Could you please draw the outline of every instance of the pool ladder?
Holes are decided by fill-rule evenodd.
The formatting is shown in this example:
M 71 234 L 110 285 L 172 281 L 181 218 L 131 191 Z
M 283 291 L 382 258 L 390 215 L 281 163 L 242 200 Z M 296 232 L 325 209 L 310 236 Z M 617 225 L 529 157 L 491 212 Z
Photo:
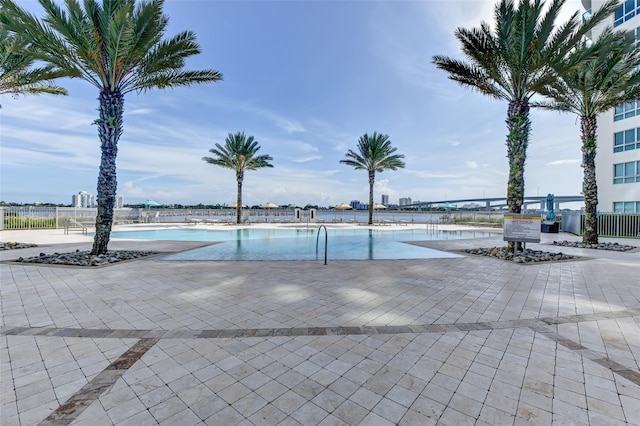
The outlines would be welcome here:
M 325 225 L 320 225 L 318 229 L 316 241 L 316 258 L 318 254 L 319 238 L 321 229 L 324 229 L 325 233 L 325 241 L 324 260 L 324 264 L 327 265 L 327 256 L 328 238 L 328 234 L 327 229 Z

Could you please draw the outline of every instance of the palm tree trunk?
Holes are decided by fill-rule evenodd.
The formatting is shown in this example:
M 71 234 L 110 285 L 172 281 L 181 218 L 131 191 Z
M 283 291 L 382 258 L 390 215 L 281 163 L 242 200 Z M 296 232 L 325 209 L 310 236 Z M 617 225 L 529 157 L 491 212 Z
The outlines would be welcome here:
M 236 224 L 241 224 L 242 201 L 242 194 L 243 176 L 243 172 L 238 170 L 237 175 L 237 189 L 236 212 L 237 219 Z
M 508 127 L 507 144 L 509 167 L 509 173 L 507 191 L 507 201 L 508 211 L 514 213 L 521 213 L 524 199 L 525 182 L 524 181 L 524 171 L 530 130 L 529 109 L 528 101 L 514 100 L 509 103 L 508 112 L 508 117 L 506 121 Z M 508 243 L 509 248 L 513 250 L 513 242 Z M 520 249 L 522 244 L 518 243 L 518 249 Z
M 368 221 L 368 225 L 372 225 L 373 223 L 373 215 L 374 203 L 373 205 L 374 197 L 374 189 L 375 175 L 375 171 L 370 171 L 369 174 L 369 198 Z
M 101 143 L 101 159 L 97 187 L 97 202 L 96 231 L 91 255 L 98 255 L 107 253 L 113 220 L 115 199 L 117 184 L 116 168 L 117 144 L 122 132 L 124 97 L 119 91 L 105 90 L 100 91 L 99 102 L 99 118 L 96 122 Z
M 598 233 L 597 212 L 598 198 L 596 176 L 596 168 L 595 161 L 597 146 L 596 139 L 597 121 L 595 116 L 581 116 L 581 128 L 582 150 L 583 157 L 582 161 L 583 173 L 583 191 L 585 203 L 585 226 L 582 240 L 584 244 L 598 244 Z

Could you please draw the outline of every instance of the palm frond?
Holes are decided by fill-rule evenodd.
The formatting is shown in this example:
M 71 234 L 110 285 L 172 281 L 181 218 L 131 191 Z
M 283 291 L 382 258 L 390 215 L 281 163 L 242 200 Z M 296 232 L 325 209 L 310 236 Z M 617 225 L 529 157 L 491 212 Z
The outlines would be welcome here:
M 67 90 L 54 84 L 53 80 L 68 76 L 66 72 L 51 65 L 38 66 L 34 65 L 38 62 L 38 53 L 31 44 L 18 34 L 10 32 L 4 24 L 0 23 L 0 94 L 11 94 L 15 96 L 24 95 L 52 94 L 59 95 L 67 95 Z
M 216 143 L 214 148 L 209 150 L 215 157 L 203 157 L 202 160 L 208 163 L 232 169 L 241 174 L 246 170 L 255 170 L 266 167 L 274 167 L 270 162 L 273 158 L 269 155 L 256 155 L 261 147 L 252 135 L 247 137 L 243 132 L 238 132 L 234 134 L 229 133 L 225 141 L 224 146 Z
M 186 31 L 166 40 L 163 36 L 168 24 L 168 17 L 162 13 L 163 0 L 138 1 L 132 0 L 86 0 L 81 4 L 76 0 L 64 0 L 64 7 L 58 5 L 52 0 L 38 0 L 45 11 L 45 17 L 41 20 L 18 7 L 13 0 L 0 0 L 3 11 L 2 18 L 13 31 L 24 32 L 26 37 L 43 52 L 40 59 L 62 69 L 67 69 L 69 74 L 86 80 L 101 90 L 118 91 L 125 93 L 135 90 L 144 91 L 154 88 L 167 88 L 219 81 L 223 76 L 215 70 L 183 71 L 186 58 L 201 53 L 193 32 Z
M 144 77 L 137 76 L 129 81 L 127 79 L 123 92 L 124 93 L 135 90 L 141 92 L 156 88 L 162 89 L 179 87 L 180 86 L 188 86 L 196 84 L 214 82 L 222 80 L 222 74 L 215 70 L 211 69 L 212 70 L 191 71 L 177 72 L 167 71 Z
M 464 86 L 470 87 L 492 97 L 511 101 L 528 102 L 535 94 L 540 93 L 555 80 L 556 76 L 575 68 L 580 62 L 577 57 L 573 57 L 574 63 L 563 61 L 581 41 L 587 33 L 611 14 L 617 5 L 617 0 L 609 0 L 592 17 L 587 23 L 580 25 L 577 11 L 564 23 L 556 27 L 556 21 L 567 0 L 553 0 L 545 11 L 542 0 L 501 0 L 494 9 L 495 30 L 492 32 L 486 23 L 481 23 L 480 27 L 471 29 L 458 28 L 455 34 L 460 43 L 462 52 L 467 59 L 463 61 L 437 55 L 431 60 L 436 66 L 449 74 L 449 78 Z
M 614 31 L 610 28 L 606 28 L 590 47 L 583 42 L 562 62 L 558 66 L 563 72 L 558 72 L 557 78 L 545 85 L 540 92 L 552 101 L 547 104 L 535 103 L 536 107 L 572 112 L 582 117 L 594 117 L 624 102 L 637 99 L 640 95 L 640 54 L 635 44 L 635 35 L 629 31 Z
M 162 41 L 158 43 L 151 48 L 143 59 L 138 71 L 142 75 L 149 75 L 169 69 L 181 69 L 184 65 L 187 57 L 201 53 L 200 47 L 195 40 L 195 34 L 186 31 L 175 36 L 171 39 Z
M 498 99 L 508 99 L 509 94 L 504 91 L 502 87 L 493 84 L 495 80 L 490 78 L 482 67 L 473 65 L 462 61 L 443 56 L 436 55 L 432 58 L 432 62 L 438 68 L 448 72 L 450 79 L 465 87 L 477 90 L 482 93 Z
M 388 135 L 374 132 L 371 135 L 365 134 L 359 138 L 357 145 L 358 152 L 349 149 L 345 155 L 346 158 L 339 162 L 353 167 L 357 170 L 366 170 L 370 172 L 376 171 L 381 172 L 387 169 L 395 170 L 404 167 L 404 162 L 400 159 L 404 158 L 404 155 L 393 154 L 397 151 L 397 148 L 392 146 L 390 141 Z

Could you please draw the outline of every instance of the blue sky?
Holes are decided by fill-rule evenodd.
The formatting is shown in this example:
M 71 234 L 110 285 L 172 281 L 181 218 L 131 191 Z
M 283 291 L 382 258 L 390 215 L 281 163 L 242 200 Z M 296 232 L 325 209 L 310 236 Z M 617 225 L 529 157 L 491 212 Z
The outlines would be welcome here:
M 330 206 L 356 199 L 366 202 L 368 198 L 368 174 L 338 163 L 363 134 L 376 131 L 388 134 L 398 153 L 405 155 L 406 169 L 376 174 L 375 199 L 386 193 L 395 204 L 399 197 L 427 200 L 504 196 L 508 171 L 505 141 L 507 104 L 458 86 L 430 63 L 436 53 L 460 58 L 455 28 L 478 26 L 481 20 L 492 21 L 493 0 L 455 1 L 198 1 L 166 0 L 165 11 L 170 18 L 169 35 L 188 29 L 195 32 L 204 53 L 189 60 L 187 69 L 214 68 L 225 75 L 222 83 L 126 95 L 124 130 L 118 153 L 118 193 L 125 196 L 125 203 L 135 203 L 150 198 L 162 203 L 234 203 L 236 191 L 235 172 L 202 162 L 215 143 L 222 143 L 229 132 L 245 131 L 261 143 L 260 153 L 272 155 L 274 167 L 245 173 L 243 202 Z M 0 97 L 1 200 L 8 202 L 38 202 L 71 203 L 71 195 L 82 190 L 95 194 L 100 152 L 96 126 L 98 89 L 83 81 L 59 80 L 70 92 L 69 96 Z M 577 195 L 581 190 L 579 122 L 574 115 L 535 111 L 525 176 L 527 195 Z M 578 0 L 568 1 L 563 14 L 565 18 L 581 7 Z M 36 1 L 18 1 L 22 6 L 39 14 Z

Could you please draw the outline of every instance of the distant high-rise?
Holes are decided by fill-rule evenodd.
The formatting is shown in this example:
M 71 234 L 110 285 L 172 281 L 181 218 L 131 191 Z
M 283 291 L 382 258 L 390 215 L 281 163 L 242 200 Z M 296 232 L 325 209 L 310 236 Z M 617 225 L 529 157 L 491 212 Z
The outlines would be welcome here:
M 370 207 L 368 206 L 370 205 L 362 203 L 358 200 L 353 200 L 349 203 L 352 208 L 356 210 L 366 210 Z
M 85 191 L 81 191 L 72 196 L 72 204 L 74 207 L 81 208 L 94 207 L 91 203 L 91 195 L 89 194 Z
M 96 196 L 93 194 L 89 194 L 85 191 L 81 191 L 76 194 L 72 195 L 72 206 L 78 208 L 95 208 L 97 205 L 96 200 Z M 114 207 L 117 208 L 124 208 L 124 199 L 122 195 L 116 195 Z
M 389 195 L 383 194 L 381 196 L 381 204 L 385 206 L 388 206 L 389 204 Z
M 410 205 L 412 204 L 412 200 L 410 197 L 407 197 L 403 198 L 399 198 L 399 205 L 400 207 Z

